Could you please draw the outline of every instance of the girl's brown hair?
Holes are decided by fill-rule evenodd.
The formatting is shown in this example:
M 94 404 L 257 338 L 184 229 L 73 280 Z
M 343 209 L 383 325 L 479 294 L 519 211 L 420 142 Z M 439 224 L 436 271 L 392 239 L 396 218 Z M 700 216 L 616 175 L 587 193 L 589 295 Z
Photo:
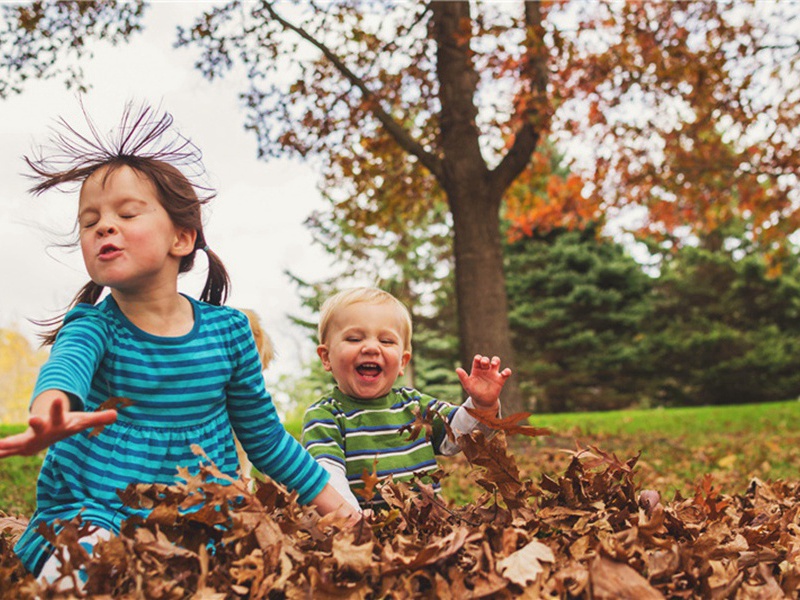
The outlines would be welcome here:
M 104 180 L 119 168 L 126 166 L 147 177 L 155 186 L 159 200 L 175 226 L 195 230 L 197 234 L 194 250 L 180 261 L 179 273 L 185 273 L 192 269 L 197 251 L 205 250 L 208 260 L 208 274 L 200 299 L 219 306 L 226 300 L 230 285 L 228 273 L 219 257 L 208 248 L 203 229 L 201 207 L 214 197 L 213 190 L 192 181 L 178 166 L 190 171 L 192 179 L 198 179 L 204 174 L 201 152 L 195 145 L 172 129 L 173 117 L 166 112 L 158 116 L 150 106 L 144 105 L 135 110 L 129 103 L 125 108 L 117 133 L 103 137 L 84 109 L 84 114 L 89 130 L 89 136 L 82 135 L 62 118 L 51 139 L 55 148 L 46 156 L 41 149 L 37 156 L 24 158 L 34 174 L 28 175 L 39 182 L 29 191 L 36 195 L 69 183 L 82 185 L 85 180 L 101 168 L 105 168 Z M 96 304 L 104 288 L 91 280 L 79 291 L 64 313 L 52 319 L 36 322 L 50 328 L 41 336 L 45 345 L 52 344 L 63 324 L 63 315 L 79 303 Z

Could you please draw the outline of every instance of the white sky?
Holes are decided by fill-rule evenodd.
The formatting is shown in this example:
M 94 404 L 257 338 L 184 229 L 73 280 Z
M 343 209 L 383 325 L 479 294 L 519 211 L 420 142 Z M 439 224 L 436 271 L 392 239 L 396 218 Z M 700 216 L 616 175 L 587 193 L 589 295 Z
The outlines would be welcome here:
M 295 288 L 283 273 L 286 268 L 306 279 L 319 279 L 331 269 L 328 256 L 314 245 L 302 222 L 313 210 L 325 206 L 316 187 L 318 179 L 310 166 L 288 161 L 257 161 L 255 135 L 243 131 L 244 113 L 237 96 L 245 84 L 230 76 L 209 84 L 192 65 L 197 51 L 173 48 L 176 23 L 187 25 L 203 10 L 198 3 L 173 3 L 153 5 L 145 18 L 145 31 L 135 36 L 132 43 L 116 47 L 98 43 L 93 60 L 84 63 L 84 73 L 92 88 L 83 98 L 88 111 L 104 132 L 115 126 L 125 101 L 146 101 L 172 113 L 177 129 L 201 148 L 210 180 L 218 193 L 206 215 L 206 238 L 228 267 L 234 288 L 227 304 L 255 309 L 280 354 L 267 373 L 268 382 L 279 374 L 295 371 L 303 358 L 313 357 L 313 347 L 302 331 L 291 324 L 286 314 L 303 314 Z M 35 198 L 25 192 L 31 182 L 23 177 L 22 155 L 29 153 L 34 144 L 46 144 L 49 129 L 60 115 L 81 126 L 77 97 L 58 81 L 30 81 L 22 94 L 0 101 L 0 327 L 14 327 L 33 339 L 36 330 L 26 319 L 49 318 L 64 308 L 87 279 L 79 253 L 47 247 L 69 236 L 54 236 L 52 231 L 69 234 L 74 223 L 77 197 L 55 192 Z M 200 257 L 194 271 L 203 271 L 185 279 L 181 288 L 197 297 L 204 280 L 205 260 Z

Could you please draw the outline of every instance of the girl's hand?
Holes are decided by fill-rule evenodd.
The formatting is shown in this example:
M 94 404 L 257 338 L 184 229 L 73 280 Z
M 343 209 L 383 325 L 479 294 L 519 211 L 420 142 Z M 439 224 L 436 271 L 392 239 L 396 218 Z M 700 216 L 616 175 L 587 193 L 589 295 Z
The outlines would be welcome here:
M 464 389 L 472 399 L 476 408 L 485 409 L 499 409 L 499 395 L 507 379 L 512 373 L 511 369 L 507 368 L 500 370 L 500 359 L 496 356 L 491 359 L 481 355 L 476 355 L 473 360 L 471 371 L 468 375 L 463 368 L 457 368 L 456 372 Z
M 61 398 L 54 398 L 51 403 L 48 411 L 40 415 L 34 414 L 29 418 L 27 430 L 19 434 L 0 439 L 0 458 L 16 455 L 28 456 L 36 454 L 58 441 L 79 432 L 92 427 L 108 425 L 116 421 L 117 415 L 117 410 L 107 410 L 89 413 L 69 411 L 65 407 L 65 401 Z

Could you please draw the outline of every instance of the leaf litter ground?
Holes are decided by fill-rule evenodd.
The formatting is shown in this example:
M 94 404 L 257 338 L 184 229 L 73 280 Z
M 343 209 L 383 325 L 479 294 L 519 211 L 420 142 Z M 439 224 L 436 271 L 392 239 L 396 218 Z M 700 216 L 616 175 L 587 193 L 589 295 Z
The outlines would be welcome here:
M 204 460 L 196 474 L 180 467 L 177 485 L 132 485 L 120 495 L 127 505 L 153 510 L 147 519 L 127 521 L 121 534 L 98 544 L 91 559 L 76 541 L 92 528 L 78 521 L 42 531 L 66 563 L 65 580 L 79 567 L 89 574 L 82 597 L 170 599 L 351 598 L 627 598 L 641 600 L 664 598 L 797 598 L 800 587 L 800 483 L 752 479 L 743 494 L 727 495 L 718 490 L 710 475 L 699 480 L 692 494 L 665 501 L 656 490 L 642 490 L 637 482 L 639 454 L 625 460 L 592 444 L 562 452 L 564 469 L 529 477 L 518 466 L 519 444 L 509 451 L 508 435 L 541 436 L 547 431 L 515 425 L 524 415 L 499 422 L 477 415 L 504 431 L 487 440 L 480 432 L 459 438 L 477 499 L 461 506 L 447 501 L 428 483 L 377 482 L 365 473 L 366 492 L 378 491 L 385 505 L 353 528 L 330 517 L 321 517 L 271 481 L 257 482 L 253 492 L 242 481 L 232 481 Z M 71 594 L 40 585 L 23 569 L 11 549 L 27 522 L 23 517 L 0 518 L 0 598 L 64 598 Z M 424 418 L 409 428 L 411 437 L 429 430 Z M 434 476 L 444 484 L 450 475 L 439 470 Z

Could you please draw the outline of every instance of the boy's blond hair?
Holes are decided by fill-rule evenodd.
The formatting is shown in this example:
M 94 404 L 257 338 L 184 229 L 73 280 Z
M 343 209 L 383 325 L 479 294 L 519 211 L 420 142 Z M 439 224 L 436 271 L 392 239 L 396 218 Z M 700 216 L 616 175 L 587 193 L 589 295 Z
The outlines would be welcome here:
M 255 311 L 248 309 L 240 309 L 248 318 L 250 326 L 256 345 L 262 367 L 262 370 L 266 370 L 275 355 L 274 347 L 271 339 L 263 329 L 260 319 Z
M 398 307 L 404 327 L 403 338 L 404 349 L 411 351 L 412 323 L 411 316 L 406 306 L 391 294 L 378 288 L 368 287 L 358 287 L 341 291 L 328 298 L 323 304 L 320 310 L 320 318 L 318 328 L 318 338 L 320 344 L 325 344 L 327 340 L 328 329 L 331 319 L 337 310 L 358 303 L 376 304 L 388 303 Z

